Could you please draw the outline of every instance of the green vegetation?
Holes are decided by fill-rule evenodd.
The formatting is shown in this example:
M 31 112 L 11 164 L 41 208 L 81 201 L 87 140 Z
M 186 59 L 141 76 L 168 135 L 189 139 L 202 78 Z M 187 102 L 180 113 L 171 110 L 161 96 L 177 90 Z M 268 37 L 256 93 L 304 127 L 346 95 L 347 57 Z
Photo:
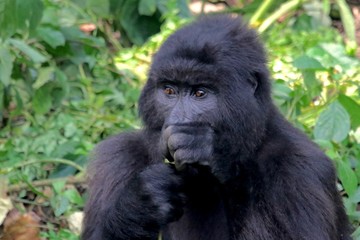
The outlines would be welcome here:
M 47 239 L 77 239 L 76 233 L 68 225 L 69 216 L 83 208 L 86 197 L 84 185 L 87 161 L 95 144 L 108 136 L 128 129 L 139 128 L 141 124 L 137 116 L 137 101 L 152 55 L 167 36 L 176 29 L 192 19 L 187 0 L 106 0 L 102 1 L 92 0 L 0 0 L 0 186 L 6 186 L 6 192 L 0 192 L 0 200 L 10 197 L 14 206 L 24 212 L 34 211 L 42 219 L 41 235 Z M 358 207 L 360 195 L 360 61 L 355 56 L 356 48 L 353 18 L 345 1 L 335 1 L 334 5 L 327 1 L 263 1 L 255 0 L 244 6 L 241 2 L 222 11 L 241 13 L 256 28 L 261 28 L 261 37 L 268 48 L 269 66 L 274 80 L 273 89 L 274 99 L 285 116 L 295 125 L 307 133 L 334 160 L 339 178 L 339 188 L 343 194 L 347 212 L 355 227 L 354 239 L 360 239 L 360 214 Z M 342 17 L 346 38 L 330 25 L 329 13 L 336 9 Z

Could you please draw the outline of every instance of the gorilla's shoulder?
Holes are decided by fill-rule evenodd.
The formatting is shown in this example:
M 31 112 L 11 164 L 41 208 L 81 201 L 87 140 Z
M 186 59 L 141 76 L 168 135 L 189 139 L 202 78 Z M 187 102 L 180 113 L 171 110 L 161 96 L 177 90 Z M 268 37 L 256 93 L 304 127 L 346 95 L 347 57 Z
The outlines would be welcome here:
M 140 131 L 129 132 L 125 132 L 108 138 L 104 140 L 97 145 L 95 149 L 95 159 L 104 159 L 123 158 L 127 158 L 131 157 L 133 158 L 142 157 L 136 155 L 141 155 L 144 157 L 148 153 L 146 145 L 146 140 L 143 131 L 139 130 Z

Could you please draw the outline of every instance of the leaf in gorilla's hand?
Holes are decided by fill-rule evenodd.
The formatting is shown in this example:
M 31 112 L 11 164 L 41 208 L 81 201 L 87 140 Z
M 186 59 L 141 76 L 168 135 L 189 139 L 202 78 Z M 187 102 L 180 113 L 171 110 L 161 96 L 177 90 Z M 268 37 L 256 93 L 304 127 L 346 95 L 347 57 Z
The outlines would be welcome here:
M 174 165 L 175 164 L 173 160 L 170 160 L 166 158 L 164 160 L 165 165 L 166 164 Z

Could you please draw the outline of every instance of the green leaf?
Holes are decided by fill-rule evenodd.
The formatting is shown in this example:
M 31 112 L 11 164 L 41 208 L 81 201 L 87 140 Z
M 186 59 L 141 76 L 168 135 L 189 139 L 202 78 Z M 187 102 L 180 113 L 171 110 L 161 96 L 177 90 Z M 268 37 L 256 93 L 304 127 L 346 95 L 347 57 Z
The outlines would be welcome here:
M 6 86 L 8 86 L 10 82 L 13 66 L 13 56 L 12 56 L 10 51 L 9 50 L 6 46 L 0 46 L 0 82 Z
M 162 14 L 165 14 L 171 11 L 174 11 L 174 9 L 177 11 L 179 16 L 183 18 L 186 18 L 191 17 L 192 14 L 191 13 L 189 7 L 189 1 L 187 0 L 170 0 L 172 1 L 166 0 L 157 0 L 157 7 Z
M 350 117 L 348 113 L 342 106 L 339 102 L 336 101 L 331 104 L 321 113 L 317 121 L 315 126 L 314 133 L 315 139 L 331 140 L 336 142 L 340 142 L 346 138 L 350 130 Z
M 37 26 L 39 24 L 42 17 L 44 7 L 42 1 L 40 0 L 25 0 L 27 1 L 19 0 L 13 0 L 16 1 L 16 12 L 14 13 L 16 17 L 17 23 L 17 27 L 22 30 L 26 30 L 27 29 L 31 32 L 33 32 Z
M 62 214 L 66 212 L 66 211 L 69 207 L 69 201 L 66 197 L 61 195 L 57 195 L 56 197 L 51 199 L 51 205 L 54 210 L 54 213 L 56 217 L 58 217 L 62 215 Z
M 336 59 L 332 59 L 334 58 L 325 50 L 319 46 L 314 46 L 316 47 L 310 48 L 311 49 L 307 50 L 306 55 L 316 60 L 321 63 L 321 65 L 325 67 L 325 68 L 329 68 L 334 67 L 337 63 Z
M 101 17 L 105 17 L 109 15 L 110 7 L 110 5 L 109 0 L 101 0 L 103 1 L 95 0 L 88 0 L 87 3 L 87 7 L 92 10 L 95 14 Z M 133 2 L 132 4 L 134 4 Z
M 55 48 L 59 46 L 64 46 L 65 44 L 65 39 L 64 35 L 60 31 L 47 27 L 39 27 L 37 30 L 37 34 L 39 37 L 53 48 Z
M 346 109 L 350 116 L 352 127 L 354 129 L 355 129 L 360 126 L 360 105 L 350 97 L 340 94 L 338 98 L 338 99 L 342 106 Z
M 43 4 L 41 0 L 25 0 L 27 1 L 19 0 L 0 0 L 0 35 L 4 40 L 12 35 L 18 30 L 25 30 L 31 32 L 35 30 L 40 21 L 42 17 L 43 9 L 44 9 Z
M 4 105 L 4 100 L 5 96 L 4 96 L 5 94 L 4 85 L 0 84 L 0 118 L 1 120 L 4 116 L 4 112 L 3 110 L 5 106 Z M 1 150 L 0 153 L 0 163 L 2 159 L 1 158 Z
M 189 1 L 187 0 L 177 0 L 176 2 L 176 6 L 178 10 L 179 8 L 179 16 L 184 18 L 188 18 L 192 16 L 191 12 L 189 8 Z
M 131 1 L 125 1 L 122 6 L 119 14 L 119 21 L 124 30 L 125 30 L 128 37 L 134 44 L 140 45 L 144 43 L 148 37 L 160 31 L 160 23 L 159 16 L 149 16 L 139 15 L 138 10 L 137 3 L 136 5 Z
M 62 180 L 58 180 L 60 181 L 54 181 L 52 184 L 53 187 L 56 194 L 61 194 L 63 190 L 65 187 L 66 181 Z
M 308 91 L 310 96 L 313 97 L 320 95 L 322 88 L 321 82 L 316 78 L 315 71 L 313 70 L 309 70 L 305 69 L 301 71 L 303 76 L 305 85 Z
M 350 68 L 354 66 L 355 64 L 359 64 L 359 62 L 357 59 L 349 57 L 346 53 L 344 46 L 334 43 L 323 43 L 320 45 L 331 57 L 332 55 L 333 61 L 336 64 L 342 65 L 341 66 Z
M 14 88 L 13 89 L 14 93 L 15 92 L 16 105 L 16 109 L 14 110 L 14 114 L 23 114 L 23 112 L 22 112 L 24 108 L 23 108 L 24 106 L 23 101 L 21 97 L 18 89 Z
M 306 55 L 303 55 L 294 60 L 293 64 L 296 68 L 300 69 L 313 70 L 323 70 L 325 69 L 320 62 L 313 58 Z
M 276 81 L 273 86 L 273 95 L 277 98 L 285 100 L 289 100 L 290 98 L 289 96 L 292 91 L 285 82 L 281 81 Z
M 35 49 L 31 47 L 23 41 L 22 40 L 14 39 L 9 39 L 9 41 L 13 46 L 21 51 L 26 55 L 33 61 L 36 63 L 42 63 L 48 60 L 47 58 Z
M 48 81 L 52 79 L 54 71 L 54 68 L 52 67 L 44 67 L 39 69 L 38 76 L 36 80 L 33 85 L 34 90 L 35 89 L 38 89 L 48 82 Z
M 66 190 L 63 194 L 66 198 L 67 197 L 70 202 L 81 206 L 84 205 L 84 201 L 80 194 L 79 193 L 76 189 L 70 189 Z
M 16 32 L 17 27 L 16 24 L 16 13 L 15 15 L 16 9 L 16 1 L 14 0 L 1 0 L 0 3 L 0 38 L 6 39 L 7 38 Z
M 354 195 L 356 193 L 358 182 L 355 172 L 352 169 L 349 162 L 347 161 L 338 160 L 336 163 L 338 175 L 343 186 L 345 190 L 350 197 Z
M 52 97 L 53 95 L 53 103 L 54 107 L 56 107 L 60 105 L 62 101 L 67 95 L 69 91 L 69 85 L 67 77 L 67 75 L 63 72 L 58 69 L 56 69 L 55 74 L 56 82 L 53 82 Z
M 156 4 L 157 6 L 156 0 L 140 0 L 138 7 L 138 12 L 142 15 L 151 16 L 155 13 L 156 9 Z
M 40 88 L 36 90 L 34 95 L 32 103 L 34 111 L 38 114 L 44 114 L 48 112 L 51 109 L 52 105 L 51 86 L 49 85 L 45 85 Z

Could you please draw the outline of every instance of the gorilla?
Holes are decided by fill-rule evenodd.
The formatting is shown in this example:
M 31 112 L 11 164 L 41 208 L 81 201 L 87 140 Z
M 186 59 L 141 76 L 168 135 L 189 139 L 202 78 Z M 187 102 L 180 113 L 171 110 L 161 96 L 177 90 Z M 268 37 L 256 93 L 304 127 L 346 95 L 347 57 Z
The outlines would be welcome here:
M 91 240 L 107 239 L 204 240 L 350 240 L 351 229 L 336 184 L 337 180 L 333 165 L 323 152 L 303 134 L 286 121 L 271 101 L 271 86 L 265 52 L 255 32 L 247 27 L 240 18 L 226 15 L 203 17 L 179 30 L 169 37 L 154 56 L 147 81 L 142 91 L 139 102 L 139 112 L 144 126 L 141 130 L 119 134 L 104 141 L 98 145 L 89 172 L 89 198 L 86 206 L 82 239 Z

